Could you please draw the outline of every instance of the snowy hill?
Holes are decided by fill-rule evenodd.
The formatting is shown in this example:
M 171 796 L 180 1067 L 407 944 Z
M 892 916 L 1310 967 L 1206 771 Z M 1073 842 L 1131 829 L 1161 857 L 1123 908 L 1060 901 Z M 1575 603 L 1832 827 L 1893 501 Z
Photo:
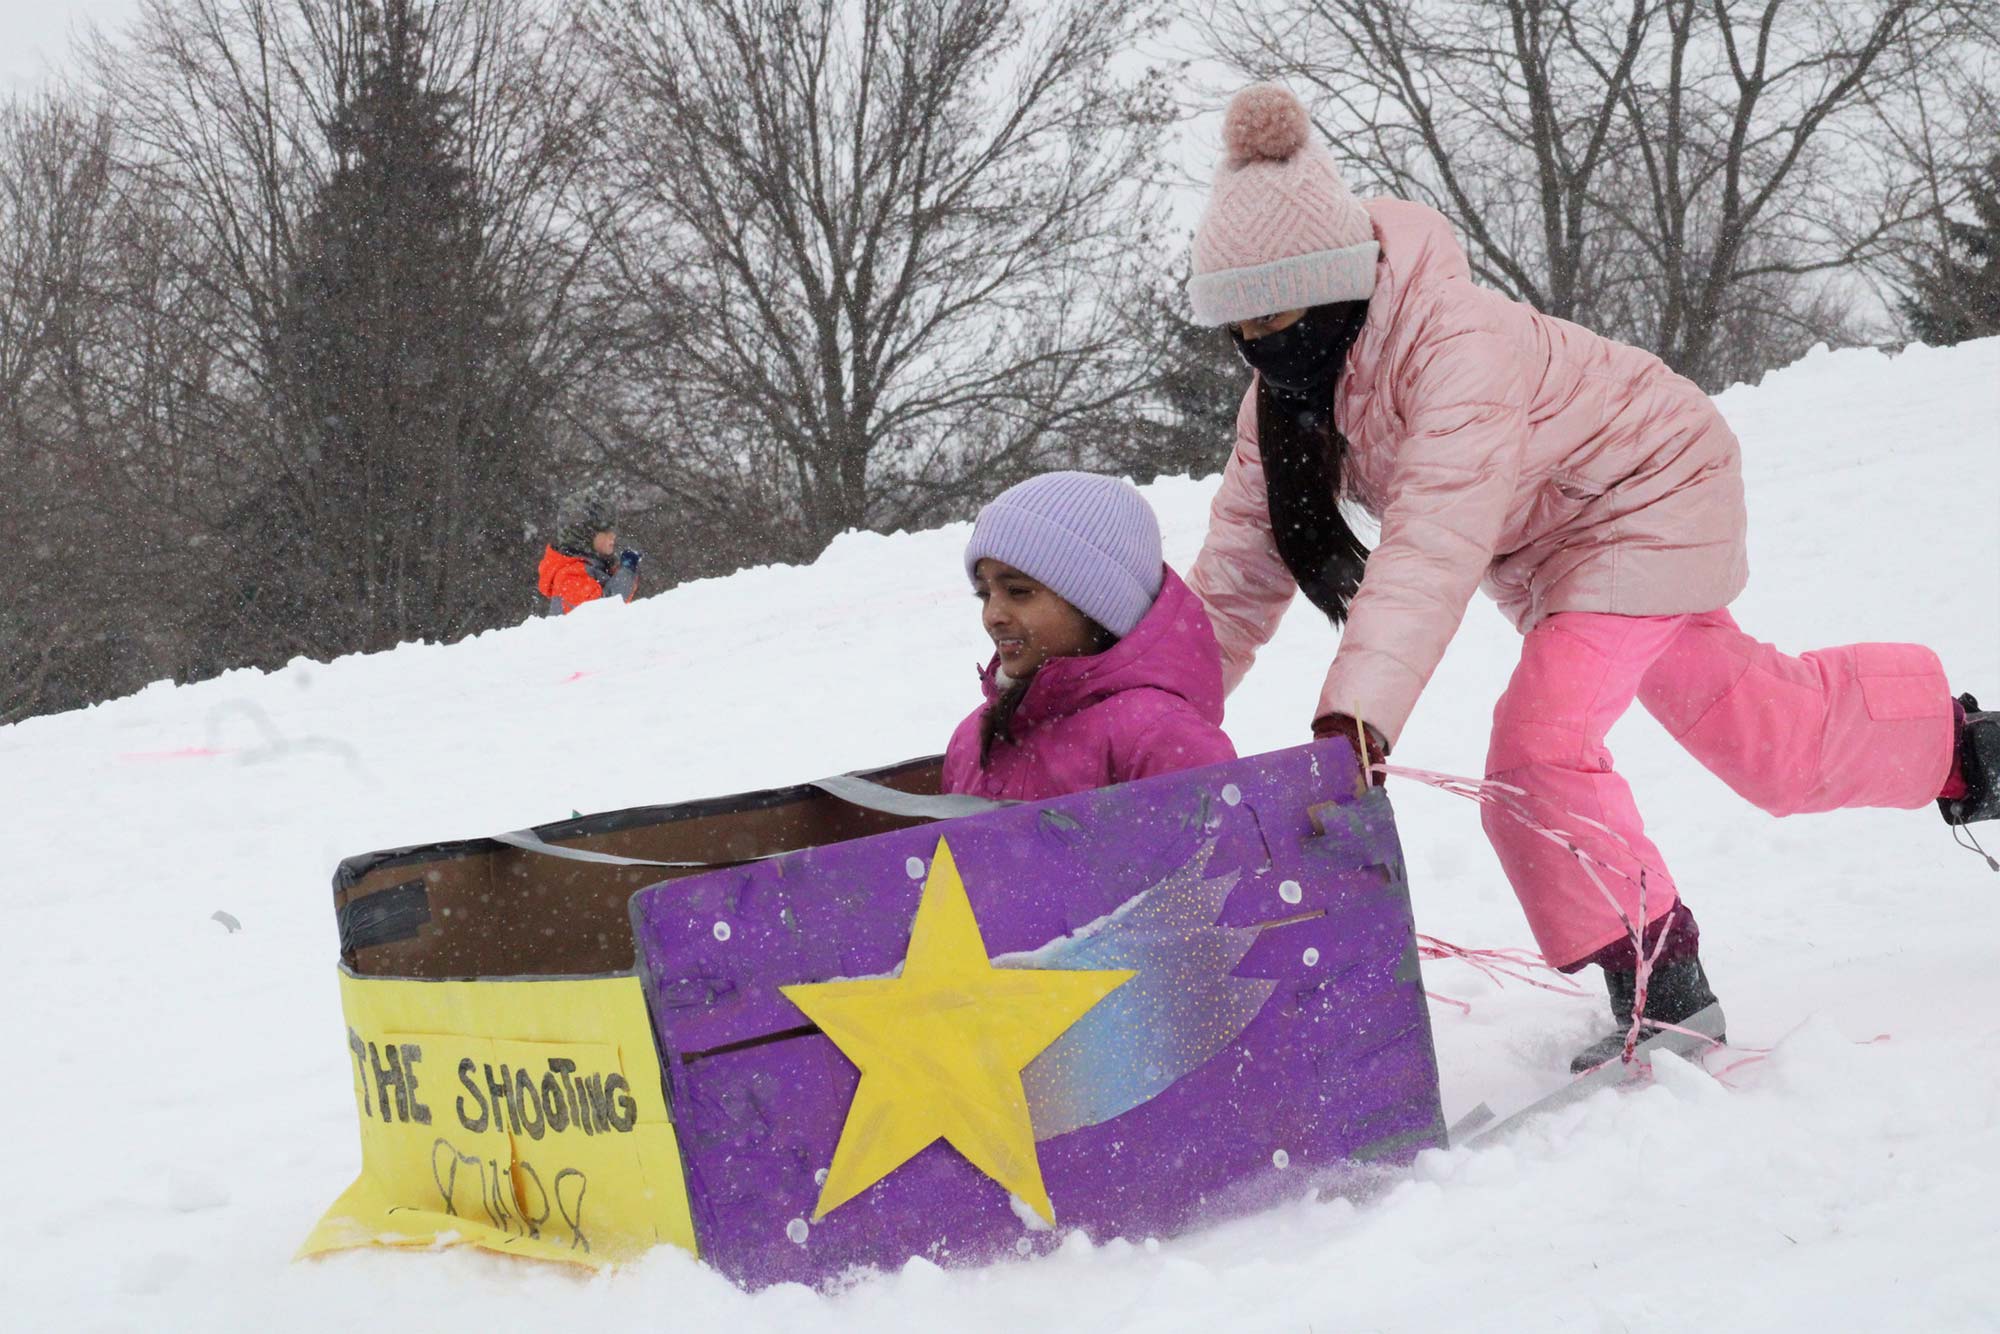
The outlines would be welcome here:
M 1622 765 L 1704 928 L 1705 956 L 1737 1042 L 1771 1056 L 1730 1071 L 1735 1052 L 1626 1096 L 1601 1095 L 1503 1146 L 1427 1154 L 1401 1183 L 1364 1202 L 1306 1203 L 1160 1244 L 1072 1242 L 1051 1259 L 950 1274 L 919 1261 L 829 1298 L 792 1287 L 746 1296 L 676 1252 L 599 1279 L 478 1254 L 357 1254 L 295 1265 L 290 1254 L 359 1163 L 337 994 L 329 873 L 343 855 L 611 808 L 741 791 L 936 751 L 975 698 L 982 637 L 959 571 L 962 526 L 924 534 L 845 537 L 810 569 L 764 569 L 475 639 L 216 679 L 0 729 L 7 1036 L 17 1075 L 2 1112 L 11 1146 L 0 1301 L 12 1328 L 366 1328 L 1404 1330 L 2000 1329 L 1992 1244 L 2000 1232 L 2000 1033 L 1992 1019 L 2000 955 L 2000 883 L 1928 813 L 1876 812 L 1775 821 L 1736 801 L 1637 710 L 1613 737 Z M 1917 639 L 1938 648 L 1958 688 L 2000 697 L 2000 338 L 1945 351 L 1823 353 L 1719 400 L 1746 444 L 1753 577 L 1736 611 L 1748 630 L 1792 650 L 1858 639 Z M 1447 1116 L 1522 1100 L 1559 1080 L 1566 1053 L 1602 1026 L 1602 1001 L 1490 986 L 1461 964 L 1432 964 L 1427 985 L 1471 1006 L 1434 1005 Z M 1467 803 L 1409 784 L 1394 788 L 1420 930 L 1466 944 L 1526 946 L 1527 930 Z M 1476 605 L 1398 749 L 1405 764 L 1478 774 L 1491 709 L 1518 652 L 1511 628 Z M 1245 753 L 1302 741 L 1334 636 L 1302 601 L 1229 709 L 1229 731 Z M 1152 486 L 1176 566 L 1195 554 L 1214 480 Z

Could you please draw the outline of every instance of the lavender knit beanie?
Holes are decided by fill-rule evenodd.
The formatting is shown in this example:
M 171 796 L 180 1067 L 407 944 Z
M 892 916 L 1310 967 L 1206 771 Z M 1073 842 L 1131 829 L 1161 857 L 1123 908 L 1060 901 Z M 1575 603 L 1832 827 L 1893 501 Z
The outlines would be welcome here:
M 969 579 L 979 559 L 992 558 L 1031 576 L 1116 636 L 1124 637 L 1140 622 L 1158 596 L 1163 579 L 1162 543 L 1156 515 L 1137 489 L 1120 479 L 1079 472 L 1053 472 L 1029 479 L 1005 491 L 981 510 L 964 557 Z
M 1346 187 L 1331 156 L 1318 141 L 1306 109 L 1287 88 L 1262 83 L 1243 89 L 1229 102 L 1222 127 L 1226 153 L 1193 240 L 1188 294 L 1195 323 L 1215 326 L 1328 303 L 1366 299 L 1372 294 L 1379 249 L 1368 212 Z

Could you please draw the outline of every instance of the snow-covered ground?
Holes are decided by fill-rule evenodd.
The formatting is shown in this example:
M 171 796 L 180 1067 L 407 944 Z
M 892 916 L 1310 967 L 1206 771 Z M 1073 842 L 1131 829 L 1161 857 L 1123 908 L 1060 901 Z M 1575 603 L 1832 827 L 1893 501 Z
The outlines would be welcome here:
M 1613 740 L 1704 930 L 1705 956 L 1739 1044 L 1776 1049 L 1721 1081 L 1687 1067 L 1637 1093 L 1600 1095 L 1503 1145 L 1433 1153 L 1375 1199 L 1290 1206 L 1177 1240 L 1072 1242 L 1052 1258 L 944 1273 L 921 1261 L 830 1296 L 790 1287 L 747 1296 L 675 1251 L 603 1277 L 473 1253 L 358 1253 L 294 1264 L 291 1252 L 359 1164 L 355 1114 L 337 999 L 329 872 L 343 855 L 623 806 L 727 793 L 933 752 L 971 704 L 982 638 L 959 572 L 964 527 L 907 536 L 848 536 L 809 569 L 764 569 L 475 639 L 214 680 L 0 729 L 5 1037 L 14 1075 L 0 1105 L 9 1207 L 0 1223 L 0 1321 L 16 1329 L 398 1328 L 1391 1330 L 2000 1329 L 1995 1243 L 2000 1236 L 2000 878 L 1953 844 L 1932 812 L 1869 812 L 1777 822 L 1739 803 L 1637 711 Z M 1747 628 L 1793 650 L 1853 639 L 1915 639 L 1937 647 L 1960 689 L 2000 693 L 2000 338 L 1947 351 L 1824 353 L 1720 400 L 1748 452 L 1753 583 L 1736 608 Z M 1432 964 L 1427 984 L 1472 1006 L 1434 1006 L 1447 1115 L 1522 1101 L 1559 1080 L 1563 1057 L 1602 1025 L 1601 1001 L 1486 984 L 1461 964 Z M 1527 945 L 1526 929 L 1467 803 L 1407 783 L 1394 789 L 1421 930 L 1469 945 Z M 1476 605 L 1398 749 L 1405 764 L 1477 774 L 1491 707 L 1517 652 L 1513 631 Z M 1300 741 L 1334 637 L 1302 602 L 1230 708 L 1229 730 L 1246 753 Z M 1150 489 L 1178 566 L 1197 549 L 1214 480 L 1165 480 Z

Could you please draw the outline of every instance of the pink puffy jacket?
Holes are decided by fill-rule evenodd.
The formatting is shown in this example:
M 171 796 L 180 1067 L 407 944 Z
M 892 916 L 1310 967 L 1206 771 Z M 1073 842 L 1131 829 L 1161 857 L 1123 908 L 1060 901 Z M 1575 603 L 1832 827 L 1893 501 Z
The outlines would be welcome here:
M 1152 607 L 1131 632 L 1100 654 L 1052 659 L 1038 670 L 1012 720 L 1013 744 L 997 743 L 987 765 L 979 763 L 985 706 L 968 715 L 952 735 L 944 761 L 942 790 L 1001 799 L 1039 800 L 1236 758 L 1234 749 L 1220 725 L 1223 714 L 1222 672 L 1213 631 L 1200 602 L 1170 568 Z M 996 694 L 993 665 L 981 675 L 989 703 Z
M 1727 605 L 1746 584 L 1745 517 L 1738 441 L 1706 395 L 1653 356 L 1478 287 L 1444 217 L 1419 203 L 1380 199 L 1367 203 L 1380 249 L 1376 287 L 1338 388 L 1334 418 L 1351 445 L 1342 476 L 1343 494 L 1382 522 L 1320 700 L 1319 713 L 1349 713 L 1377 726 L 1393 744 L 1460 622 L 1474 588 L 1483 585 L 1524 633 L 1546 615 L 1566 610 L 1653 616 L 1714 610 Z M 1254 383 L 1238 414 L 1236 446 L 1212 506 L 1209 533 L 1188 580 L 1215 622 L 1228 690 L 1239 683 L 1297 591 L 1273 541 L 1258 446 Z

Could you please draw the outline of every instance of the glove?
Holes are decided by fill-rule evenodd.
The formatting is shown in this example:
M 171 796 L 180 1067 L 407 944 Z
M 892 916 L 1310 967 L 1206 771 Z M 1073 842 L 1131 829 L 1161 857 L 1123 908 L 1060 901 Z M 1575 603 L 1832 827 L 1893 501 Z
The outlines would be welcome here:
M 642 554 L 634 549 L 625 549 L 620 553 L 619 564 L 624 568 L 635 571 L 639 568 L 642 558 Z
M 1389 753 L 1389 747 L 1384 737 L 1372 724 L 1363 723 L 1357 728 L 1356 720 L 1349 714 L 1334 712 L 1320 716 L 1314 722 L 1312 731 L 1316 739 L 1345 739 L 1351 750 L 1355 748 L 1358 731 L 1364 732 L 1368 749 L 1366 762 L 1371 765 L 1386 758 Z M 1366 776 L 1371 786 L 1381 786 L 1385 776 L 1371 768 Z

